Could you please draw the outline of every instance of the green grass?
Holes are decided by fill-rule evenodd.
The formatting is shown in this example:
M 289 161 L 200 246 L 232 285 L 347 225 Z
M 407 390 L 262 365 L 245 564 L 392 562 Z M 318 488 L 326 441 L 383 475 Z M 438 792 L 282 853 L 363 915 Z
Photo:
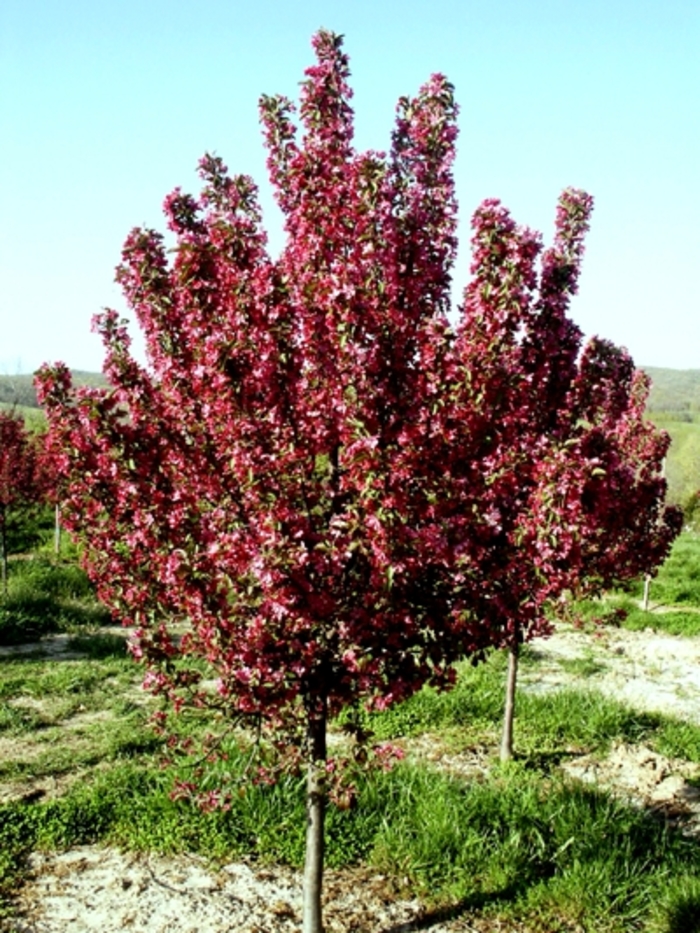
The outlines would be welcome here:
M 669 501 L 683 505 L 687 502 L 689 496 L 697 492 L 700 487 L 700 418 L 697 412 L 663 412 L 659 411 L 650 415 L 650 419 L 659 427 L 667 431 L 672 440 L 666 460 L 665 473 L 668 489 Z
M 644 742 L 668 755 L 672 753 L 700 763 L 700 727 L 680 723 L 656 714 L 640 712 L 591 690 L 566 689 L 539 694 L 522 688 L 519 692 L 516 728 L 519 754 L 526 761 L 540 762 L 549 757 L 555 759 L 585 751 L 604 751 L 613 741 Z M 474 668 L 467 664 L 463 665 L 457 685 L 452 691 L 441 693 L 426 688 L 401 705 L 383 712 L 367 715 L 367 723 L 379 739 L 389 740 L 439 732 L 444 741 L 462 745 L 485 743 L 495 747 L 500 733 L 503 706 L 505 659 L 500 653 L 494 653 L 487 662 Z M 675 729 L 679 738 L 671 738 Z
M 671 410 L 692 417 L 697 417 L 700 410 L 700 370 L 679 370 L 656 367 L 643 367 L 652 379 L 652 385 L 648 406 L 652 419 L 656 419 L 658 411 Z
M 671 836 L 649 816 L 584 787 L 541 778 L 516 766 L 494 774 L 488 781 L 467 785 L 443 775 L 439 778 L 417 769 L 405 776 L 397 773 L 398 798 L 392 820 L 386 822 L 373 854 L 383 870 L 407 875 L 430 901 L 485 908 L 485 912 L 538 924 L 535 929 L 629 930 L 649 909 L 649 904 L 665 887 L 666 874 L 698 880 L 697 845 L 679 836 Z
M 9 509 L 6 518 L 6 531 L 8 555 L 25 554 L 35 551 L 48 541 L 53 532 L 55 520 L 53 507 L 46 504 L 25 504 Z
M 37 699 L 54 699 L 79 698 L 81 702 L 103 705 L 113 697 L 121 697 L 124 689 L 138 677 L 139 671 L 133 661 L 122 652 L 123 657 L 113 657 L 99 661 L 93 660 L 63 660 L 59 658 L 51 662 L 20 657 L 3 660 L 0 679 L 0 699 L 23 697 L 31 697 Z
M 611 625 L 633 631 L 640 631 L 650 629 L 672 635 L 695 637 L 700 635 L 700 612 L 693 606 L 685 610 L 670 610 L 666 607 L 660 608 L 651 601 L 649 610 L 640 609 L 639 599 L 625 592 L 618 592 L 607 595 L 602 599 L 581 600 L 571 604 L 570 610 L 580 625 L 592 630 L 597 626 Z M 636 583 L 633 589 L 637 590 Z M 577 660 L 576 664 L 583 663 Z M 652 596 L 654 592 L 652 583 Z
M 588 599 L 571 603 L 569 614 L 585 627 L 613 625 L 636 631 L 651 629 L 673 635 L 688 637 L 700 637 L 700 534 L 686 531 L 675 541 L 670 555 L 651 582 L 650 589 L 649 610 L 640 607 L 644 594 L 644 580 L 633 581 L 599 599 Z
M 647 629 L 652 629 L 672 635 L 691 637 L 700 636 L 700 613 L 694 612 L 661 612 L 645 611 L 635 608 L 628 615 L 624 623 L 624 627 L 629 630 L 636 631 Z
M 401 765 L 389 774 L 377 773 L 361 785 L 356 808 L 330 811 L 327 830 L 327 865 L 340 867 L 362 861 L 396 878 L 399 890 L 419 892 L 437 917 L 472 912 L 525 922 L 531 930 L 578 930 L 615 933 L 637 929 L 645 919 L 667 925 L 700 909 L 697 842 L 665 829 L 662 823 L 642 811 L 617 802 L 604 794 L 514 765 L 494 772 L 484 781 L 467 782 L 417 766 Z M 137 850 L 155 850 L 166 853 L 189 851 L 224 860 L 250 854 L 261 860 L 301 866 L 303 859 L 304 835 L 303 786 L 298 779 L 286 778 L 273 787 L 251 787 L 245 795 L 235 795 L 230 810 L 205 813 L 168 796 L 172 775 L 131 763 L 123 763 L 47 803 L 0 807 L 0 828 L 6 885 L 17 882 L 16 874 L 29 851 L 104 842 Z
M 34 433 L 38 433 L 46 428 L 46 417 L 42 409 L 28 405 L 16 404 L 10 401 L 4 401 L 0 400 L 0 411 L 3 411 L 21 416 L 27 428 Z M 0 381 L 0 395 L 2 392 L 2 384 Z
M 586 679 L 604 671 L 607 665 L 599 659 L 593 656 L 592 652 L 589 652 L 581 657 L 573 658 L 561 658 L 558 665 L 565 671 L 573 676 L 582 679 Z
M 55 562 L 45 557 L 28 558 L 11 560 L 9 566 L 7 595 L 0 594 L 0 645 L 9 645 L 36 640 L 47 634 L 58 632 L 77 632 L 110 622 L 109 612 L 96 601 L 86 575 L 74 562 Z
M 659 571 L 658 575 L 652 580 L 650 595 L 652 604 L 679 607 L 700 607 L 700 536 L 693 533 L 684 533 L 675 541 L 670 555 Z M 643 593 L 643 580 L 630 588 L 630 594 L 641 600 Z

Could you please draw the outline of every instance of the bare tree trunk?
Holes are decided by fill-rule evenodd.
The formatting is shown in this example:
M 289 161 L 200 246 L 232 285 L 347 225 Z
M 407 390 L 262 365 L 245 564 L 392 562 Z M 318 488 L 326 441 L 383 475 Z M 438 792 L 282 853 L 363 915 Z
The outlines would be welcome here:
M 505 708 L 500 757 L 502 762 L 511 760 L 513 756 L 513 740 L 515 705 L 519 651 L 519 644 L 517 639 L 508 651 L 508 666 L 506 682 Z
M 324 700 L 323 709 L 320 713 L 310 713 L 307 735 L 308 741 L 307 788 L 306 806 L 307 816 L 306 849 L 303 892 L 303 933 L 323 933 L 322 910 L 322 892 L 324 849 L 324 829 L 326 798 L 325 783 L 326 743 L 326 709 Z
M 60 523 L 60 507 L 58 503 L 55 504 L 55 517 L 54 540 L 54 552 L 56 557 L 58 557 L 60 553 L 61 521 Z
M 8 590 L 8 561 L 7 550 L 6 527 L 6 510 L 4 506 L 0 509 L 0 570 L 3 596 L 7 596 Z
M 652 579 L 651 573 L 645 576 L 642 609 L 645 611 L 649 611 L 650 601 L 650 590 Z M 665 479 L 666 475 L 666 458 L 664 458 L 662 462 L 661 473 L 661 477 Z

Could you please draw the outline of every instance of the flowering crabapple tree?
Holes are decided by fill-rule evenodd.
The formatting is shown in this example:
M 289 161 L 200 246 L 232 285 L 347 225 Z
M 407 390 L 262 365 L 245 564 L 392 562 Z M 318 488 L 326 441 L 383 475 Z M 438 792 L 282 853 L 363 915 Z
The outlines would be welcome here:
M 147 684 L 180 710 L 189 703 L 221 713 L 226 720 L 288 736 L 287 749 L 302 756 L 307 766 L 307 850 L 303 930 L 320 930 L 325 777 L 335 764 L 327 759 L 326 734 L 328 718 L 363 699 L 380 706 L 405 698 L 428 682 L 443 687 L 453 681 L 453 661 L 493 641 L 453 588 L 480 508 L 460 464 L 467 452 L 445 442 L 445 368 L 451 352 L 447 321 L 456 216 L 451 169 L 456 131 L 452 86 L 436 74 L 413 99 L 401 99 L 390 155 L 354 152 L 347 60 L 338 37 L 322 31 L 313 39 L 318 63 L 308 70 L 299 108 L 305 135 L 298 143 L 289 100 L 278 97 L 261 99 L 271 178 L 286 219 L 287 245 L 276 261 L 267 254 L 254 183 L 246 176 L 230 177 L 220 159 L 207 155 L 199 165 L 204 188 L 198 201 L 176 189 L 164 206 L 177 246 L 170 266 L 162 237 L 152 230 L 133 230 L 126 242 L 117 276 L 145 334 L 150 365 L 141 368 L 130 354 L 125 324 L 110 310 L 96 320 L 105 345 L 110 390 L 72 390 L 69 371 L 62 363 L 39 373 L 38 388 L 49 418 L 52 444 L 69 482 L 63 505 L 64 524 L 84 540 L 87 568 L 102 598 L 124 622 L 137 625 L 136 652 L 148 664 Z M 193 784 L 191 791 L 212 804 L 226 799 Z
M 240 723 L 271 737 L 283 765 L 307 768 L 307 811 L 304 932 L 320 932 L 324 813 L 330 781 L 343 768 L 327 754 L 327 722 L 343 708 L 381 707 L 408 697 L 426 683 L 445 688 L 454 681 L 454 662 L 508 644 L 543 624 L 544 606 L 577 578 L 582 491 L 597 469 L 579 438 L 557 430 L 560 383 L 575 378 L 577 350 L 563 308 L 572 291 L 591 202 L 582 192 L 566 191 L 560 200 L 555 248 L 545 254 L 538 290 L 539 237 L 513 223 L 498 201 L 486 201 L 474 216 L 474 269 L 455 328 L 447 320 L 457 214 L 452 173 L 456 134 L 454 90 L 444 77 L 434 74 L 414 99 L 401 98 L 389 153 L 354 151 L 348 63 L 340 37 L 322 30 L 313 39 L 317 63 L 307 70 L 299 107 L 304 136 L 298 138 L 293 105 L 281 96 L 260 99 L 269 172 L 285 221 L 287 242 L 278 259 L 268 255 L 254 183 L 247 176 L 231 176 L 219 158 L 207 154 L 199 165 L 204 188 L 198 200 L 176 189 L 164 203 L 176 245 L 169 263 L 163 237 L 153 230 L 132 230 L 116 275 L 146 337 L 148 366 L 133 359 L 125 323 L 113 310 L 97 316 L 111 389 L 73 389 L 65 364 L 42 368 L 37 385 L 50 422 L 50 443 L 66 481 L 63 522 L 83 540 L 86 567 L 102 598 L 125 623 L 137 626 L 134 651 L 147 666 L 146 683 L 181 715 L 191 706 L 217 714 L 227 730 Z M 198 778 L 180 788 L 207 805 L 225 804 L 227 791 Z M 224 753 L 213 733 L 205 741 L 204 761 Z
M 662 507 L 668 486 L 665 477 L 665 457 L 671 440 L 666 433 L 655 428 L 644 416 L 651 380 L 642 372 L 636 370 L 627 352 L 599 340 L 586 363 L 590 371 L 587 384 L 575 400 L 574 411 L 594 427 L 588 442 L 588 455 L 598 459 L 600 464 L 586 492 L 588 522 L 584 526 L 581 577 L 576 596 L 598 595 L 607 588 L 643 576 L 645 580 L 643 608 L 647 608 L 650 582 L 669 552 L 673 540 L 685 523 L 685 510 L 677 507 Z
M 550 428 L 587 465 L 577 505 L 574 528 L 575 554 L 569 559 L 570 591 L 578 596 L 597 595 L 609 587 L 647 574 L 653 575 L 669 553 L 670 546 L 682 527 L 682 511 L 674 506 L 665 506 L 666 482 L 663 475 L 663 464 L 670 440 L 666 432 L 661 431 L 643 417 L 650 382 L 642 372 L 636 370 L 628 352 L 596 337 L 583 350 L 559 408 L 558 424 Z M 504 761 L 512 757 L 515 693 L 520 635 L 516 625 L 510 647 L 501 756 Z M 527 634 L 546 633 L 551 623 L 544 619 L 540 626 L 530 626 Z M 533 588 L 539 587 L 537 565 L 531 566 Z M 566 594 L 564 590 L 551 608 L 555 614 Z M 525 557 L 520 567 L 527 567 Z
M 596 337 L 581 350 L 582 332 L 567 315 L 571 296 L 576 293 L 593 199 L 581 192 L 566 190 L 558 205 L 554 243 L 542 256 L 539 273 L 533 262 L 542 249 L 537 235 L 514 224 L 507 211 L 496 201 L 485 202 L 475 216 L 473 280 L 467 289 L 461 326 L 465 346 L 460 355 L 473 377 L 484 381 L 485 407 L 494 417 L 489 429 L 500 460 L 492 475 L 511 484 L 510 492 L 500 496 L 493 519 L 501 538 L 479 557 L 480 605 L 471 607 L 492 631 L 505 625 L 509 656 L 501 758 L 512 758 L 514 708 L 519 650 L 523 638 L 550 632 L 552 624 L 545 610 L 569 591 L 596 593 L 616 582 L 653 572 L 666 556 L 683 520 L 678 509 L 664 506 L 666 486 L 662 473 L 669 437 L 643 418 L 649 380 L 635 369 L 628 352 Z
M 573 388 L 570 409 L 570 431 L 585 426 L 583 455 L 596 465 L 583 492 L 585 522 L 582 527 L 580 582 L 578 592 L 583 595 L 598 594 L 617 583 L 647 575 L 653 576 L 668 555 L 672 542 L 683 526 L 683 511 L 678 506 L 664 506 L 667 485 L 664 475 L 664 462 L 670 442 L 669 436 L 644 417 L 650 384 L 648 376 L 636 368 L 628 352 L 602 340 L 594 340 L 585 348 L 580 365 L 580 376 Z
M 8 521 L 13 511 L 38 502 L 46 495 L 46 472 L 42 467 L 42 451 L 40 441 L 27 430 L 21 416 L 12 411 L 0 411 L 0 569 L 3 593 L 7 594 L 8 556 Z

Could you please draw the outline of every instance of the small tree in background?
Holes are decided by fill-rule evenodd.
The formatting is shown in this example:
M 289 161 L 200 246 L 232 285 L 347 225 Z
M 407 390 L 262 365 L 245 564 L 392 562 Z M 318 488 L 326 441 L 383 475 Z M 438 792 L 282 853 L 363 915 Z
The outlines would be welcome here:
M 576 292 L 593 199 L 571 188 L 563 193 L 558 207 L 554 242 L 536 266 L 541 249 L 540 238 L 527 228 L 518 227 L 498 201 L 485 201 L 474 218 L 472 281 L 468 287 L 458 334 L 459 357 L 472 390 L 464 401 L 490 413 L 477 453 L 473 437 L 462 439 L 488 477 L 493 503 L 482 515 L 487 521 L 481 531 L 482 551 L 475 556 L 479 584 L 472 591 L 470 607 L 490 631 L 503 631 L 509 652 L 501 758 L 512 758 L 515 696 L 519 650 L 523 639 L 552 631 L 547 609 L 568 590 L 595 592 L 618 581 L 654 571 L 667 554 L 682 521 L 677 509 L 663 507 L 666 485 L 661 472 L 669 437 L 643 419 L 648 382 L 634 367 L 627 352 L 596 338 L 581 351 L 582 333 L 567 315 L 570 299 Z
M 560 381 L 558 407 L 550 404 L 549 411 L 557 417 L 540 428 L 553 432 L 586 467 L 575 510 L 570 510 L 569 519 L 575 553 L 568 558 L 569 588 L 579 596 L 597 594 L 616 584 L 655 572 L 668 555 L 672 543 L 682 527 L 682 513 L 678 508 L 664 505 L 666 486 L 662 468 L 670 437 L 643 417 L 649 382 L 644 374 L 636 370 L 628 352 L 598 338 L 591 340 L 572 369 L 570 381 Z M 510 644 L 501 758 L 508 761 L 513 755 L 513 725 L 518 656 L 523 631 L 516 624 Z M 536 554 L 528 566 L 533 590 L 542 586 Z M 541 624 L 525 628 L 529 635 L 547 633 L 552 624 L 546 620 Z M 527 571 L 527 557 L 523 554 L 520 570 Z M 545 589 L 551 593 L 551 580 L 545 581 Z
M 586 488 L 597 468 L 580 439 L 557 429 L 562 388 L 576 378 L 578 343 L 564 312 L 578 268 L 591 202 L 583 192 L 565 191 L 559 205 L 556 246 L 545 255 L 538 288 L 539 237 L 516 226 L 497 201 L 486 201 L 474 217 L 474 272 L 455 331 L 447 323 L 456 216 L 452 174 L 456 111 L 451 84 L 435 74 L 415 99 L 401 98 L 390 154 L 354 152 L 347 60 L 339 37 L 321 30 L 313 40 L 318 63 L 306 72 L 300 110 L 305 136 L 298 142 L 289 100 L 279 97 L 261 99 L 271 178 L 286 221 L 287 245 L 277 261 L 267 255 L 254 183 L 246 176 L 229 176 L 220 159 L 208 155 L 199 163 L 204 189 L 198 201 L 176 190 L 164 204 L 177 243 L 171 265 L 159 233 L 135 229 L 127 239 L 117 276 L 145 334 L 149 363 L 144 369 L 131 357 L 125 324 L 110 310 L 98 317 L 112 389 L 74 389 L 64 364 L 41 370 L 37 384 L 50 422 L 50 441 L 66 484 L 63 521 L 82 539 L 87 569 L 102 599 L 125 623 L 137 625 L 135 653 L 148 665 L 147 684 L 180 712 L 188 703 L 269 734 L 289 767 L 303 762 L 307 771 L 307 837 L 304 904 L 304 933 L 320 932 L 323 830 L 329 762 L 325 738 L 330 717 L 364 702 L 379 708 L 407 697 L 427 683 L 445 687 L 454 681 L 454 661 L 512 643 L 545 625 L 544 606 L 575 580 L 581 561 L 579 530 Z M 201 779 L 181 788 L 209 806 L 226 800 L 226 793 Z M 210 737 L 205 757 L 217 757 L 218 744 Z
M 12 514 L 38 502 L 45 497 L 47 488 L 47 477 L 42 465 L 42 441 L 26 429 L 23 418 L 14 412 L 0 411 L 0 569 L 3 593 L 7 593 L 8 531 L 8 523 Z

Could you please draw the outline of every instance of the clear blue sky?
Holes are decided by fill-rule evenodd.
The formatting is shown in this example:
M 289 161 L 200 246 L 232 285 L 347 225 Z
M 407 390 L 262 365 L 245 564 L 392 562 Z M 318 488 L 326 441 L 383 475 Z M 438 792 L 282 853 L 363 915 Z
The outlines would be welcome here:
M 455 84 L 461 111 L 456 177 L 461 219 L 460 254 L 455 278 L 461 289 L 468 275 L 470 215 L 484 197 L 500 197 L 518 220 L 551 235 L 556 198 L 565 185 L 581 186 L 595 196 L 596 205 L 581 282 L 571 313 L 587 334 L 597 333 L 629 347 L 638 364 L 700 369 L 700 0 L 405 0 L 393 3 L 377 0 L 276 0 L 1 0 L 0 23 L 0 372 L 29 372 L 46 360 L 62 359 L 75 368 L 100 369 L 101 343 L 89 330 L 90 316 L 104 305 L 124 309 L 112 276 L 125 236 L 134 224 L 165 228 L 160 207 L 164 196 L 175 186 L 197 193 L 196 162 L 205 151 L 217 151 L 234 172 L 250 172 L 260 186 L 273 248 L 281 245 L 280 223 L 268 186 L 256 108 L 259 94 L 281 92 L 296 98 L 304 67 L 313 62 L 309 39 L 320 25 L 344 34 L 351 59 L 358 148 L 387 148 L 397 97 L 414 93 L 432 72 L 441 71 Z

